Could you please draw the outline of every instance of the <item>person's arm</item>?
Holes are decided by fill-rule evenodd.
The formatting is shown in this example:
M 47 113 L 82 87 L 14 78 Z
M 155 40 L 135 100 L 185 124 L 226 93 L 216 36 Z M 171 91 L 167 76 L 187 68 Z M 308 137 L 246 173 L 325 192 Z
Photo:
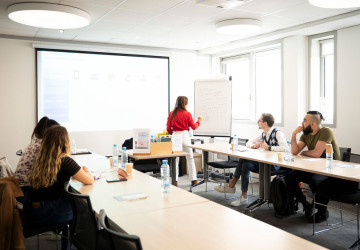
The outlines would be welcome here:
M 246 143 L 246 147 L 250 148 L 254 148 L 256 149 L 260 147 L 261 146 L 262 138 L 262 134 L 260 134 L 260 135 L 252 140 L 250 140 Z
M 202 119 L 201 115 L 195 124 L 192 117 L 192 116 L 190 112 L 188 112 L 188 123 L 189 127 L 190 127 L 194 130 L 198 128 L 200 126 L 200 122 Z
M 297 134 L 303 131 L 303 127 L 301 126 L 299 126 L 293 131 L 291 141 L 291 153 L 294 155 L 296 155 L 300 153 L 305 147 L 306 146 L 304 142 L 302 141 L 297 142 L 296 137 Z
M 308 151 L 304 151 L 300 154 L 302 155 L 316 158 L 320 158 L 324 151 L 325 151 L 327 142 L 319 140 L 316 144 L 315 149 Z
M 83 166 L 83 168 L 79 170 L 76 174 L 73 175 L 73 178 L 77 179 L 79 181 L 84 184 L 88 185 L 93 184 L 94 180 L 94 176 L 90 173 L 89 169 L 85 166 Z
M 172 129 L 171 128 L 171 124 L 170 120 L 171 114 L 173 112 L 170 112 L 168 116 L 167 123 L 167 130 L 170 135 L 173 133 Z

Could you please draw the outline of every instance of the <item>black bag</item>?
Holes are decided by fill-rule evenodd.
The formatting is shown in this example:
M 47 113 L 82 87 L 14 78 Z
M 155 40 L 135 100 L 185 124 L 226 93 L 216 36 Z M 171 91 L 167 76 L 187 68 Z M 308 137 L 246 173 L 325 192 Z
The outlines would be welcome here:
M 275 216 L 280 218 L 294 214 L 297 210 L 298 208 L 298 204 L 294 196 L 290 194 L 289 194 L 285 180 L 285 176 L 279 175 L 275 177 L 271 183 L 270 194 L 270 198 L 273 204 L 273 205 L 275 212 Z

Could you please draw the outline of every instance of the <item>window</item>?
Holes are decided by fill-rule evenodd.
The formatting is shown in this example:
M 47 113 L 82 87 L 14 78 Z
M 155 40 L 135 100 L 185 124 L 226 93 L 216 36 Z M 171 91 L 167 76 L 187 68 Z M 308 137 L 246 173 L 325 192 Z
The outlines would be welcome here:
M 229 58 L 223 58 L 224 70 L 225 74 L 232 77 L 232 115 L 234 120 L 242 120 L 257 121 L 258 117 L 263 113 L 269 113 L 273 114 L 277 123 L 282 123 L 282 70 L 281 49 L 279 43 L 267 49 L 259 50 L 249 53 Z
M 57 121 L 71 131 L 130 130 L 139 126 L 147 128 L 156 129 L 163 127 L 166 122 L 168 111 L 169 67 L 169 57 L 163 57 L 88 52 L 66 51 L 56 51 L 37 49 L 37 107 L 38 119 L 46 116 Z
M 310 109 L 320 111 L 323 115 L 325 119 L 324 124 L 335 125 L 335 76 L 335 33 L 312 36 L 309 38 L 310 47 L 310 85 L 309 89 L 310 93 Z

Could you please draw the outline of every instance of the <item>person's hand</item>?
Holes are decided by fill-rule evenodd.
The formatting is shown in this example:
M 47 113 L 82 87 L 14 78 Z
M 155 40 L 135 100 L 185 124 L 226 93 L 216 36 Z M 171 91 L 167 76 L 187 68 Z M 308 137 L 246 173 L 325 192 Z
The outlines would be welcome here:
M 90 170 L 85 166 L 82 167 L 82 168 L 86 173 L 90 173 Z
M 203 118 L 204 117 L 200 115 L 198 118 L 199 121 L 202 122 Z
M 261 148 L 262 142 L 258 142 L 254 144 L 253 147 L 254 149 L 258 149 L 260 146 Z
M 127 174 L 123 169 L 119 168 L 118 167 L 117 173 L 121 176 L 126 178 L 127 176 Z
M 261 145 L 261 147 L 265 149 L 266 150 L 270 149 L 269 148 L 269 146 L 266 142 L 262 142 Z
M 303 131 L 303 127 L 302 126 L 298 126 L 293 132 L 294 136 L 295 135 Z

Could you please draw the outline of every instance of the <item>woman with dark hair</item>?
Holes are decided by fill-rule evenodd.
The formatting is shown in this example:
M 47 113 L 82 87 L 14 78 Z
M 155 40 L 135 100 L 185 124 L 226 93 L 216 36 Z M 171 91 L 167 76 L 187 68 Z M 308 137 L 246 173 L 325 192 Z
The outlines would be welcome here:
M 47 128 L 51 127 L 55 125 L 60 125 L 56 121 L 44 116 L 38 123 L 34 129 L 31 139 L 31 143 L 25 148 L 21 156 L 15 172 L 15 177 L 18 181 L 21 188 L 28 186 L 28 177 L 31 173 L 32 166 L 39 151 L 41 143 Z
M 167 122 L 167 131 L 171 134 L 179 134 L 182 138 L 182 142 L 183 146 L 189 145 L 191 144 L 189 133 L 189 129 L 191 128 L 194 130 L 199 127 L 202 120 L 202 116 L 199 116 L 197 121 L 198 122 L 194 123 L 191 113 L 187 111 L 188 98 L 184 96 L 179 96 L 176 101 L 175 108 L 169 114 Z M 196 184 L 198 183 L 196 173 L 196 169 L 193 157 L 192 149 L 185 147 L 183 147 L 183 151 L 190 155 L 186 156 L 189 173 L 189 177 L 192 185 Z M 179 163 L 179 158 L 176 158 L 176 186 L 177 184 L 179 169 L 178 170 Z
M 50 226 L 70 222 L 73 215 L 72 206 L 70 201 L 65 194 L 64 187 L 65 182 L 69 181 L 72 176 L 84 184 L 93 184 L 94 178 L 86 167 L 81 168 L 73 159 L 69 157 L 70 151 L 70 142 L 67 130 L 63 126 L 56 125 L 46 130 L 39 152 L 33 165 L 31 174 L 28 178 L 29 185 L 24 198 L 24 210 L 23 225 Z M 67 243 L 62 236 L 63 245 L 64 249 Z M 63 230 L 64 236 L 67 234 L 67 230 Z

